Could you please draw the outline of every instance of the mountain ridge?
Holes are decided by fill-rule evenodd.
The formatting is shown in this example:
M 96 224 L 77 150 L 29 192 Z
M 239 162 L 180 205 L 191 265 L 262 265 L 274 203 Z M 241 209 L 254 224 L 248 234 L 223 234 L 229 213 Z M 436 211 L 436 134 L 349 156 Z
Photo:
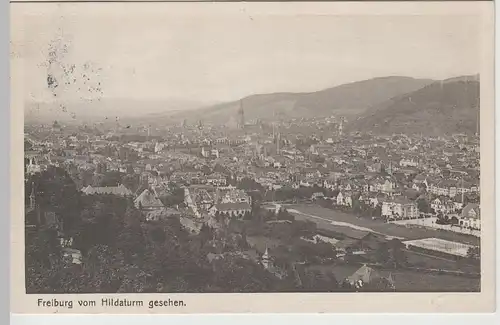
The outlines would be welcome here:
M 479 75 L 470 75 L 451 78 L 435 82 L 415 91 L 397 96 L 368 110 L 347 125 L 347 130 L 356 131 L 367 131 L 386 134 L 391 133 L 402 133 L 411 134 L 419 133 L 437 135 L 460 133 L 473 134 L 478 132 L 480 93 L 480 86 Z
M 312 92 L 280 92 L 250 95 L 237 100 L 223 103 L 180 114 L 176 118 L 183 118 L 193 122 L 198 121 L 202 115 L 204 120 L 210 122 L 227 123 L 237 118 L 237 112 L 242 105 L 246 120 L 265 119 L 272 119 L 277 116 L 296 117 L 306 117 L 313 116 L 317 117 L 328 116 L 335 114 L 353 116 L 357 115 L 372 106 L 383 102 L 397 95 L 416 90 L 435 81 L 430 79 L 419 79 L 402 76 L 385 76 L 348 83 Z

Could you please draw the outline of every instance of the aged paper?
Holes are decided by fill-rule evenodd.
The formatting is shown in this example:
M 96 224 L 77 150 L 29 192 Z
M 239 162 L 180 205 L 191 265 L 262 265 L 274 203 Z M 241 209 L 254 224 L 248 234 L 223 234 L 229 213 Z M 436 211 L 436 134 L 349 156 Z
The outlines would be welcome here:
M 494 311 L 495 271 L 493 32 L 493 2 L 319 3 L 16 3 L 11 5 L 12 150 L 11 155 L 12 313 L 137 313 L 486 312 Z

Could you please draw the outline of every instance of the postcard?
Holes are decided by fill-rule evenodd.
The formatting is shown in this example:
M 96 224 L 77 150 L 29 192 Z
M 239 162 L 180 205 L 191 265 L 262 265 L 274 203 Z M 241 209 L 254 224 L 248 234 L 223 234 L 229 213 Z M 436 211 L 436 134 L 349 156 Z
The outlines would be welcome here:
M 92 2 L 20 2 L 11 4 L 11 229 L 12 313 L 146 314 L 233 313 L 493 312 L 495 297 L 494 117 L 493 62 L 493 2 L 409 2 Z

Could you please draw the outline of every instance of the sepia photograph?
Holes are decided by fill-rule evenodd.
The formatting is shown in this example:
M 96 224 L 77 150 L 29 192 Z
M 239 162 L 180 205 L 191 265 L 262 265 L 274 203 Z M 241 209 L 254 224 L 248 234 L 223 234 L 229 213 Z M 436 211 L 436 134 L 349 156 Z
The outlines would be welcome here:
M 343 4 L 143 3 L 61 3 L 12 3 L 11 60 L 18 86 L 12 89 L 21 145 L 12 147 L 25 157 L 16 160 L 17 198 L 12 231 L 16 249 L 14 271 L 20 279 L 17 296 L 35 300 L 30 308 L 70 310 L 82 301 L 64 300 L 67 295 L 98 294 L 97 307 L 186 307 L 190 299 L 174 300 L 174 294 L 197 294 L 200 305 L 204 294 L 237 294 L 286 294 L 293 297 L 321 293 L 322 307 L 331 299 L 369 299 L 367 293 L 399 299 L 396 293 L 478 294 L 494 291 L 494 220 L 492 134 L 493 104 L 492 77 L 492 7 L 489 2 L 388 4 Z M 159 298 L 142 302 L 141 294 Z

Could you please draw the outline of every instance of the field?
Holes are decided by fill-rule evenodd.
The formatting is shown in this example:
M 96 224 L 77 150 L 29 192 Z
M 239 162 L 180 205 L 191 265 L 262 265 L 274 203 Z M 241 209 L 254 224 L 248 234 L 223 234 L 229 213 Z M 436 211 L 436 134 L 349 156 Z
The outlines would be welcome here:
M 420 253 L 412 251 L 405 251 L 405 255 L 409 264 L 415 267 L 421 268 L 438 269 L 467 272 L 474 273 L 480 273 L 480 265 L 470 265 L 460 261 L 455 261 L 447 259 Z
M 480 238 L 470 235 L 443 230 L 429 228 L 411 227 L 390 223 L 386 223 L 380 220 L 373 220 L 369 218 L 358 218 L 354 215 L 330 209 L 325 208 L 312 204 L 296 204 L 283 206 L 299 220 L 308 220 L 316 222 L 319 228 L 334 230 L 340 225 L 348 225 L 351 227 L 386 235 L 386 236 L 399 238 L 402 240 L 414 240 L 428 238 L 437 238 L 477 246 L 480 242 Z M 332 223 L 332 221 L 338 224 Z
M 387 276 L 391 275 L 395 283 L 396 291 L 403 292 L 480 292 L 480 278 L 472 278 L 450 275 L 442 275 L 406 270 L 397 270 L 391 271 L 383 270 L 378 272 L 383 276 Z M 353 274 L 361 266 L 357 265 L 330 265 L 321 267 L 332 271 L 335 275 L 338 282 Z
M 480 237 L 480 231 L 476 230 L 471 230 L 463 228 L 457 227 L 458 226 L 453 227 L 450 225 L 441 225 L 436 223 L 437 218 L 427 218 L 423 219 L 400 220 L 392 222 L 392 223 L 405 226 L 406 225 L 410 225 L 418 227 L 425 227 L 445 230 L 460 233 L 471 235 L 478 237 Z
M 447 241 L 445 240 L 434 238 L 425 238 L 427 239 L 414 240 L 403 242 L 406 244 L 413 245 L 413 246 L 431 250 L 434 250 L 454 255 L 463 257 L 467 256 L 468 249 L 473 246 L 460 243 Z

